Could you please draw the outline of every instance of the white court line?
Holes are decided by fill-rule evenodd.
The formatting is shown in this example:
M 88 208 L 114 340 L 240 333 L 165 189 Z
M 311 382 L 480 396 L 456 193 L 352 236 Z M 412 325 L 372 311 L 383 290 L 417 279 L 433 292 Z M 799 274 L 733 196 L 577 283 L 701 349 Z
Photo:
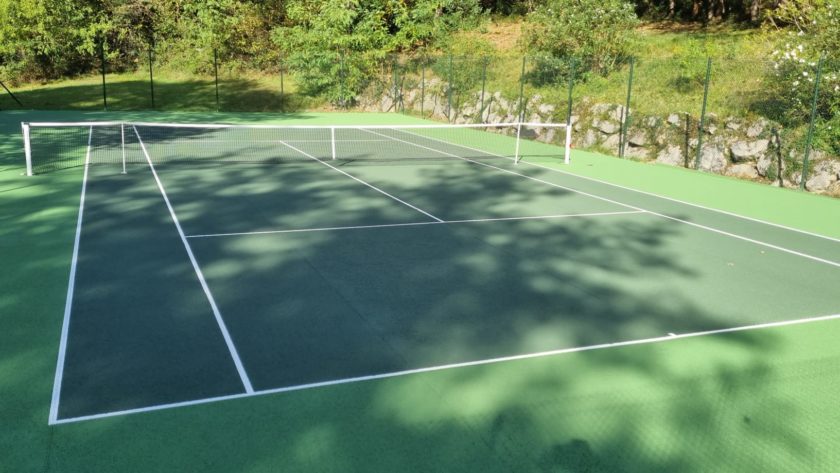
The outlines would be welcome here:
M 126 415 L 151 412 L 175 408 L 207 404 L 215 402 L 289 392 L 361 382 L 400 377 L 410 375 L 524 360 L 621 347 L 661 343 L 690 338 L 806 324 L 840 319 L 840 314 L 830 315 L 783 321 L 680 334 L 676 334 L 657 337 L 576 347 L 463 362 L 384 373 L 325 381 L 257 391 L 245 394 L 237 394 L 124 410 L 57 420 L 56 424 L 65 424 Z
M 181 138 L 165 140 L 158 141 L 161 143 L 170 143 L 187 144 L 191 146 L 199 146 L 204 144 L 211 145 L 215 145 L 219 143 L 231 143 L 241 145 L 243 141 L 231 140 L 210 140 L 198 138 L 194 140 Z M 287 142 L 290 143 L 332 143 L 334 140 L 326 139 L 320 140 L 247 140 L 246 143 L 270 143 L 274 144 Z M 385 142 L 389 140 L 377 139 L 355 139 L 351 140 L 343 139 L 338 139 L 334 142 L 341 143 L 353 143 Z
M 253 387 L 223 319 L 203 274 L 200 268 L 174 210 L 165 191 L 161 181 L 154 167 L 145 145 L 136 128 L 133 126 L 134 131 L 138 139 L 142 150 L 150 167 L 151 171 L 168 209 L 196 274 L 201 286 L 205 293 L 211 308 L 237 370 L 244 387 L 247 393 L 254 393 Z
M 544 184 L 619 205 L 636 210 L 643 211 L 659 217 L 678 222 L 737 239 L 773 249 L 821 263 L 840 268 L 840 262 L 826 259 L 776 245 L 729 232 L 712 227 L 634 206 L 624 203 L 554 183 L 471 159 L 458 156 L 450 153 L 396 138 L 390 137 L 394 140 L 433 151 L 479 165 L 491 168 L 506 173 L 519 176 L 523 178 Z M 414 133 L 398 130 L 410 134 Z M 372 131 L 367 132 L 380 134 Z
M 419 212 L 439 222 L 443 222 L 443 220 L 417 207 L 394 196 L 383 190 L 344 171 L 328 163 L 287 143 L 289 142 L 279 141 L 284 145 L 342 174 L 356 181 L 389 197 L 394 200 Z
M 91 151 L 93 127 L 90 127 L 85 159 L 83 179 L 74 244 L 72 255 L 68 286 L 57 361 L 48 423 L 51 425 L 57 422 L 60 398 L 66 354 L 70 320 L 74 291 L 82 225 Z
M 779 228 L 786 230 L 803 234 L 840 243 L 840 238 L 833 237 L 788 226 L 768 221 L 694 203 L 670 197 L 617 184 L 591 177 L 585 176 L 540 164 L 520 160 L 519 162 L 532 166 L 598 183 L 658 198 L 681 204 L 746 220 Z M 479 152 L 489 155 L 515 161 L 514 159 L 508 156 L 501 155 L 459 144 L 449 143 L 443 140 L 425 136 L 405 130 L 396 130 L 402 132 L 431 140 L 440 142 L 448 145 Z
M 436 221 L 416 222 L 385 224 L 350 226 L 324 227 L 297 229 L 275 230 L 211 234 L 189 235 L 186 238 L 201 238 L 256 235 L 292 233 L 300 233 L 330 231 L 399 227 L 454 224 L 487 222 L 554 219 L 585 217 L 610 216 L 647 213 L 642 211 L 622 211 L 618 212 L 581 213 L 575 214 L 563 214 L 539 216 L 507 217 L 476 219 Z

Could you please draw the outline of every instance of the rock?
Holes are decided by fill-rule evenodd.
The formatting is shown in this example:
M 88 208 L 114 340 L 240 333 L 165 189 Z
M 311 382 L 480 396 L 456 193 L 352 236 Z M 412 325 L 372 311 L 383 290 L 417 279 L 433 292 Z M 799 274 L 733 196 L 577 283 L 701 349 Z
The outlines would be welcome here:
M 611 135 L 616 133 L 620 130 L 620 126 L 616 123 L 609 121 L 596 119 L 593 123 L 593 126 L 603 133 L 606 134 Z
M 390 111 L 393 106 L 394 106 L 394 102 L 391 97 L 387 95 L 383 95 L 380 102 L 380 110 L 384 112 L 385 111 Z
M 726 121 L 725 125 L 725 129 L 729 131 L 738 131 L 740 130 L 742 126 L 740 122 L 739 122 L 734 119 L 730 119 Z
M 684 166 L 684 161 L 681 148 L 679 146 L 669 145 L 658 153 L 656 160 L 657 163 L 675 166 Z
M 705 132 L 710 135 L 715 135 L 717 131 L 717 126 L 713 124 L 707 124 L 705 128 Z
M 806 181 L 806 189 L 813 192 L 821 192 L 826 190 L 834 181 L 831 174 L 821 172 L 815 174 Z
M 648 128 L 654 128 L 658 127 L 660 122 L 658 117 L 647 117 L 644 121 L 645 126 Z
M 825 192 L 828 194 L 835 196 L 840 196 L 840 181 L 834 183 L 827 188 Z
M 762 155 L 758 160 L 756 164 L 756 168 L 759 175 L 763 177 L 768 177 L 769 171 L 771 167 L 775 164 L 775 160 L 772 156 L 768 155 Z
M 646 135 L 643 130 L 635 129 L 630 131 L 628 138 L 628 143 L 632 146 L 641 147 L 647 145 L 648 139 Z
M 587 129 L 585 133 L 582 141 L 579 145 L 583 148 L 590 148 L 596 145 L 598 141 L 597 133 L 592 129 Z
M 751 138 L 755 138 L 762 134 L 767 125 L 767 121 L 762 118 L 752 124 L 747 128 L 746 133 L 747 137 Z
M 679 115 L 675 113 L 670 113 L 667 118 L 667 122 L 671 125 L 676 126 L 682 126 L 684 119 Z
M 699 168 L 704 171 L 716 173 L 721 173 L 726 168 L 727 162 L 723 149 L 715 144 L 704 144 L 702 150 L 700 159 Z
M 610 118 L 615 121 L 620 122 L 618 123 L 622 122 L 624 107 L 620 105 L 614 107 L 610 113 Z
M 540 104 L 537 109 L 540 115 L 547 117 L 548 117 L 552 115 L 555 109 L 554 105 L 548 104 Z
M 637 159 L 642 160 L 647 160 L 649 157 L 649 149 L 641 147 L 627 146 L 625 149 L 625 157 Z
M 611 107 L 613 107 L 613 105 L 609 104 L 596 104 L 592 106 L 590 110 L 593 115 L 602 115 L 610 111 Z
M 755 165 L 746 163 L 738 164 L 731 166 L 727 169 L 725 173 L 726 175 L 740 178 L 745 179 L 755 179 L 759 177 L 759 173 L 758 173 Z
M 825 153 L 815 151 L 811 154 L 819 157 L 815 158 L 818 159 L 813 166 L 813 172 L 824 173 L 831 175 L 833 180 L 840 178 L 840 161 L 836 161 L 828 159 L 825 159 Z
M 577 115 L 571 115 L 569 120 L 574 130 L 578 131 L 579 129 L 579 125 L 580 117 Z
M 602 146 L 614 154 L 618 154 L 619 150 L 620 138 L 620 134 L 614 134 L 609 136 L 603 141 Z
M 752 142 L 738 141 L 731 145 L 730 150 L 733 161 L 738 162 L 755 158 L 765 154 L 769 145 L 769 140 L 759 140 Z
M 553 142 L 556 134 L 557 128 L 549 128 L 543 132 L 538 134 L 537 140 L 542 142 L 549 143 Z

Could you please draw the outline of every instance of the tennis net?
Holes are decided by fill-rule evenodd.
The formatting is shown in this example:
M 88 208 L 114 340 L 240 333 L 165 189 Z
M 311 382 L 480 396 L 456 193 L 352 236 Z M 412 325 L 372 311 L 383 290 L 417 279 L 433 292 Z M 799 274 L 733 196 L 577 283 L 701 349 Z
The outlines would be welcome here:
M 569 162 L 571 131 L 565 124 L 535 123 L 465 124 L 445 125 L 297 126 L 120 122 L 41 122 L 22 124 L 28 175 L 85 165 L 108 164 L 122 167 L 123 173 L 131 165 L 186 163 L 275 163 L 338 160 L 349 162 L 417 162 L 423 160 L 512 160 L 516 162 L 526 156 L 551 156 Z

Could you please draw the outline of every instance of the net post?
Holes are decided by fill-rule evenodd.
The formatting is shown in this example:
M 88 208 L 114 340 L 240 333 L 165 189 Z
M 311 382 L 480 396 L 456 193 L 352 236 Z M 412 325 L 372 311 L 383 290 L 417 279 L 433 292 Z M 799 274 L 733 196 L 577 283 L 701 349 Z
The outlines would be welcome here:
M 120 123 L 121 131 L 121 142 L 122 164 L 122 174 L 126 174 L 126 162 L 125 139 L 125 123 Z
M 517 122 L 517 129 L 515 146 L 515 150 L 514 163 L 518 164 L 520 160 L 520 151 L 521 131 L 522 123 L 521 120 Z
M 31 147 L 30 134 L 30 125 L 27 123 L 21 123 L 23 137 L 24 141 L 24 145 L 26 165 L 26 176 L 33 176 L 32 165 Z
M 334 127 L 330 127 L 331 137 L 331 156 L 332 160 L 336 160 L 336 148 L 335 131 L 335 127 L 333 126 Z
M 566 126 L 564 153 L 564 164 L 570 164 L 571 142 L 571 135 L 572 127 L 569 123 Z

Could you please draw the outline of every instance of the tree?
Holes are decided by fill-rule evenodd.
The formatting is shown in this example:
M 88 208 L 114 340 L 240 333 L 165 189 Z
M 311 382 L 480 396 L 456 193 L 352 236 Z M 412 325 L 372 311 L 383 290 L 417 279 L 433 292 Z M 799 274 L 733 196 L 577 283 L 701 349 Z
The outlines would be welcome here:
M 429 44 L 470 22 L 480 11 L 476 0 L 418 0 L 413 2 L 389 0 L 294 0 L 287 5 L 287 18 L 289 25 L 276 28 L 273 34 L 274 41 L 281 47 L 287 65 L 296 72 L 304 93 L 314 95 L 324 95 L 335 104 L 350 104 L 375 75 L 377 70 L 389 54 Z
M 527 16 L 524 33 L 524 42 L 528 52 L 537 62 L 536 78 L 540 80 L 562 79 L 568 63 L 573 60 L 578 71 L 607 74 L 630 55 L 635 36 L 634 29 L 638 24 L 633 5 L 623 0 L 549 0 Z

